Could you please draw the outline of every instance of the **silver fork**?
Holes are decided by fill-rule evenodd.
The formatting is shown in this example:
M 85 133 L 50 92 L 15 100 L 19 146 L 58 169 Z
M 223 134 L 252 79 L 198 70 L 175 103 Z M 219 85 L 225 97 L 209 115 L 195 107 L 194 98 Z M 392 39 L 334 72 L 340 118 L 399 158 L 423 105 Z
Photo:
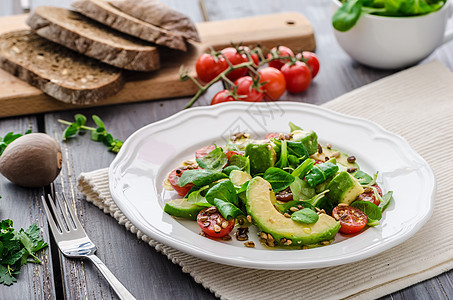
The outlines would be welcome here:
M 96 246 L 94 244 L 89 238 L 83 228 L 79 220 L 73 211 L 69 206 L 64 194 L 62 197 L 63 201 L 57 193 L 56 197 L 64 222 L 63 221 L 50 194 L 48 194 L 50 205 L 52 209 L 50 210 L 47 204 L 44 196 L 41 197 L 52 233 L 60 251 L 67 257 L 74 258 L 86 258 L 90 259 L 107 280 L 120 299 L 135 299 L 134 297 L 121 283 L 98 257 L 94 254 L 96 250 Z M 51 210 L 55 218 L 52 215 Z

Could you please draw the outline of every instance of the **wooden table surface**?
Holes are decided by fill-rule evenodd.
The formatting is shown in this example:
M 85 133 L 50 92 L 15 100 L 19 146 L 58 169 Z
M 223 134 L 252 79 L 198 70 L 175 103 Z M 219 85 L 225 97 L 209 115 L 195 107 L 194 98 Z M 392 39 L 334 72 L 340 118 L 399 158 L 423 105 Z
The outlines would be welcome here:
M 139 299 L 212 299 L 216 297 L 194 281 L 191 276 L 182 272 L 181 268 L 143 242 L 139 240 L 111 217 L 84 200 L 76 188 L 76 179 L 79 173 L 107 167 L 115 157 L 102 145 L 91 141 L 86 137 L 62 143 L 64 162 L 63 170 L 55 182 L 56 191 L 65 193 L 74 205 L 88 234 L 98 248 L 97 254 L 126 287 Z M 285 95 L 284 99 L 315 104 L 321 104 L 352 90 L 395 72 L 372 69 L 354 62 L 340 49 L 334 38 L 330 23 L 330 0 L 288 0 L 284 1 L 268 0 L 255 1 L 249 0 L 204 0 L 204 10 L 198 0 L 165 0 L 168 5 L 187 14 L 196 22 L 229 19 L 287 11 L 296 11 L 305 15 L 314 27 L 317 44 L 316 52 L 321 62 L 320 73 L 306 92 L 298 95 Z M 92 264 L 84 261 L 67 259 L 60 254 L 53 242 L 42 256 L 43 263 L 39 265 L 29 264 L 23 267 L 17 283 L 8 287 L 0 284 L 0 299 L 117 299 L 116 295 Z M 114 136 L 124 140 L 135 131 L 143 126 L 167 117 L 182 110 L 189 98 L 120 105 L 91 109 L 0 119 L 0 137 L 9 132 L 24 132 L 31 126 L 34 132 L 46 132 L 60 141 L 64 127 L 57 123 L 57 119 L 71 120 L 76 112 L 90 116 L 96 113 L 106 122 L 107 128 Z M 43 236 L 46 241 L 52 241 L 40 200 L 45 189 L 26 189 L 15 186 L 0 176 L 0 219 L 13 219 L 15 228 L 27 227 L 34 222 L 44 229 Z M 383 299 L 444 299 L 453 298 L 453 270 L 385 297 Z M 453 42 L 437 49 L 426 61 L 437 59 L 453 70 Z M 24 13 L 19 0 L 0 0 L 0 16 Z M 29 0 L 31 8 L 44 4 L 69 7 L 69 0 Z M 207 105 L 215 92 L 211 89 L 196 105 Z

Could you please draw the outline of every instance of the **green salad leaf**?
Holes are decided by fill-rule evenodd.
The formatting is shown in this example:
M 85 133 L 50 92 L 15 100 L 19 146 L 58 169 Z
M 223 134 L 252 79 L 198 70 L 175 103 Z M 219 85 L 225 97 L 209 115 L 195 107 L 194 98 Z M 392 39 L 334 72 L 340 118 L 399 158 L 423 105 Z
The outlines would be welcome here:
M 220 171 L 227 165 L 228 161 L 228 159 L 226 155 L 221 147 L 216 147 L 215 149 L 210 152 L 205 156 L 200 158 L 197 158 L 196 161 L 201 168 L 208 170 L 216 171 Z
M 263 179 L 264 179 L 270 183 L 274 192 L 278 192 L 284 190 L 290 186 L 296 178 L 292 175 L 279 168 L 273 167 L 267 169 L 263 175 Z
M 297 211 L 291 214 L 291 219 L 294 221 L 301 223 L 308 224 L 312 224 L 317 222 L 319 218 L 319 216 L 313 209 L 309 208 L 304 208 L 302 209 Z

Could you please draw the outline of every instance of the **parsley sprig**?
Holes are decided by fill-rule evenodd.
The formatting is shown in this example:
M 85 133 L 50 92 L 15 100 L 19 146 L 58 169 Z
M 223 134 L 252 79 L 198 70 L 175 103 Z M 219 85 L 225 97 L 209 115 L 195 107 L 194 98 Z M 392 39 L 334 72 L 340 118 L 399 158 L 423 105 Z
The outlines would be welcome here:
M 8 219 L 0 221 L 0 282 L 6 285 L 10 285 L 17 281 L 15 276 L 19 274 L 22 266 L 27 263 L 41 263 L 41 260 L 35 255 L 40 251 L 47 247 L 48 245 L 42 238 L 40 235 L 40 229 L 36 224 L 32 224 L 28 229 L 17 231 L 13 228 L 13 222 Z
M 101 142 L 108 147 L 109 151 L 116 153 L 118 153 L 122 146 L 123 142 L 119 139 L 113 138 L 112 134 L 108 133 L 105 127 L 105 125 L 101 118 L 96 115 L 92 115 L 92 119 L 97 126 L 96 128 L 85 125 L 88 119 L 82 114 L 77 114 L 74 116 L 75 122 L 71 122 L 59 119 L 58 122 L 68 125 L 63 134 L 63 140 L 67 140 L 68 138 L 76 136 L 78 134 L 83 135 L 87 130 L 91 132 L 91 140 Z
M 10 132 L 3 137 L 4 138 L 0 137 L 0 155 L 2 155 L 2 154 L 8 145 L 15 140 L 20 137 L 24 135 L 22 134 Z M 32 132 L 31 128 L 24 133 L 24 134 L 28 134 Z

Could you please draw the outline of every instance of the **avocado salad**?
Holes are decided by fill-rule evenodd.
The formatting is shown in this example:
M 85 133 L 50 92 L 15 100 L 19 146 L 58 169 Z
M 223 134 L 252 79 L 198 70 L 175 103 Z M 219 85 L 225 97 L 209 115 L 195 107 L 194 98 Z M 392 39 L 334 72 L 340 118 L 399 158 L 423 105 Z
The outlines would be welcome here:
M 195 152 L 195 160 L 189 160 L 170 172 L 164 186 L 177 192 L 182 198 L 171 200 L 165 204 L 164 211 L 174 217 L 196 220 L 203 236 L 231 241 L 230 233 L 236 228 L 234 235 L 248 247 L 255 247 L 253 241 L 249 240 L 247 235 L 249 226 L 257 226 L 260 243 L 272 247 L 277 246 L 302 249 L 331 244 L 337 234 L 347 235 L 358 234 L 368 227 L 379 225 L 382 213 L 393 199 L 391 190 L 384 194 L 376 182 L 377 174 L 368 174 L 360 169 L 355 157 L 334 149 L 331 144 L 319 145 L 317 134 L 311 130 L 305 130 L 290 122 L 290 133 L 268 133 L 263 140 L 251 139 L 250 134 L 242 132 L 233 134 L 225 146 L 209 145 Z

